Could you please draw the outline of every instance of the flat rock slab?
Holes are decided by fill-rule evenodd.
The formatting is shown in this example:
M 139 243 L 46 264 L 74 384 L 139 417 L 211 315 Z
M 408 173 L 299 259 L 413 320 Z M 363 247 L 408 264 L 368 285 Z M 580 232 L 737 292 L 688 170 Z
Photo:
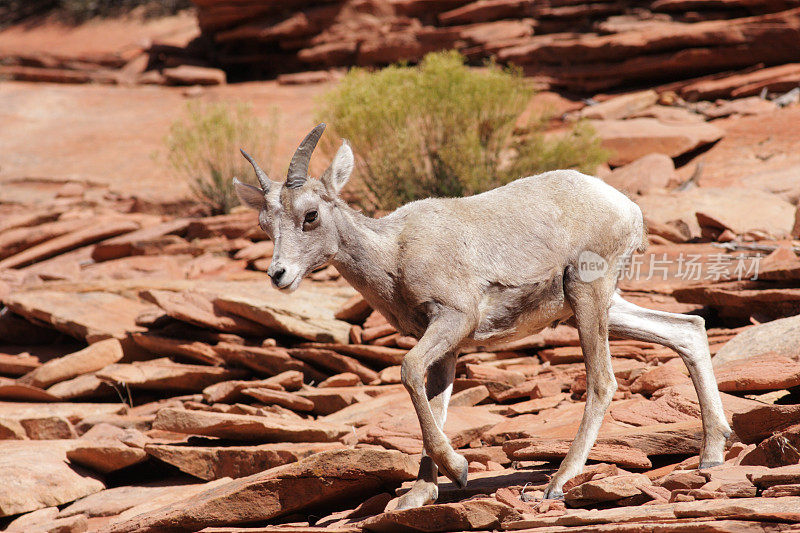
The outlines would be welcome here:
M 661 153 L 674 158 L 724 137 L 725 131 L 711 124 L 701 123 L 664 123 L 654 118 L 636 118 L 627 120 L 603 120 L 591 121 L 601 139 L 603 146 L 613 152 L 609 163 L 614 166 L 624 165 L 651 153 Z
M 733 414 L 731 426 L 743 443 L 758 443 L 778 432 L 800 423 L 800 405 L 793 404 L 785 405 L 763 404 L 744 412 Z
M 347 299 L 353 295 L 352 291 L 332 290 L 316 287 L 312 289 L 299 290 L 291 295 L 285 294 L 265 284 L 252 284 L 245 289 L 210 295 L 214 305 L 223 311 L 240 316 L 263 325 L 273 332 L 297 337 L 311 341 L 324 342 L 349 343 L 350 324 L 334 317 L 335 313 Z
M 74 378 L 86 373 L 94 372 L 118 361 L 123 358 L 123 351 L 120 342 L 116 339 L 107 339 L 95 343 L 84 349 L 49 361 L 18 379 L 18 382 L 44 388 L 59 382 Z
M 104 398 L 112 398 L 116 396 L 113 388 L 107 382 L 103 381 L 96 377 L 95 373 L 90 373 L 68 380 L 57 383 L 47 389 L 47 392 L 62 400 L 91 399 Z
M 373 345 L 355 344 L 317 343 L 309 343 L 300 345 L 303 348 L 326 349 L 358 359 L 374 365 L 385 366 L 389 366 L 400 365 L 408 350 L 384 346 Z
M 321 381 L 329 377 L 306 363 L 290 356 L 287 349 L 275 346 L 261 347 L 244 346 L 232 343 L 220 342 L 214 348 L 217 354 L 229 364 L 246 367 L 260 374 L 271 376 L 289 371 L 301 371 L 307 380 Z
M 515 441 L 508 441 L 503 448 L 511 459 L 520 460 L 547 460 L 560 459 L 566 456 L 570 445 L 565 441 L 543 439 L 539 442 L 525 440 L 523 448 L 516 448 Z M 620 466 L 643 469 L 651 468 L 652 464 L 646 455 L 640 450 L 632 447 L 607 444 L 597 444 L 590 450 L 589 460 L 616 464 Z
M 748 476 L 754 484 L 761 488 L 767 488 L 776 485 L 796 484 L 800 483 L 800 464 L 794 464 L 771 469 L 761 473 L 752 474 Z
M 742 498 L 718 500 L 703 500 L 676 504 L 674 510 L 676 517 L 681 518 L 698 518 L 707 517 L 752 520 L 762 520 L 793 523 L 800 522 L 800 497 L 779 497 L 777 498 Z
M 269 388 L 244 388 L 242 393 L 268 405 L 277 405 L 294 411 L 303 412 L 309 412 L 314 411 L 316 405 L 312 401 L 299 395 L 294 393 L 276 390 Z
M 227 403 L 231 403 L 246 398 L 241 392 L 243 389 L 256 387 L 267 388 L 272 388 L 276 390 L 297 390 L 303 385 L 303 374 L 298 371 L 290 370 L 267 379 L 246 381 L 238 380 L 220 382 L 210 386 L 203 390 L 203 394 L 206 401 L 211 404 L 220 402 Z
M 744 360 L 734 360 L 717 366 L 714 371 L 720 391 L 731 392 L 756 391 L 765 391 L 787 389 L 800 385 L 800 362 L 785 356 L 770 354 L 750 357 Z
M 422 435 L 417 417 L 413 409 L 409 409 L 410 399 L 383 412 L 375 413 L 374 421 L 358 429 L 359 441 L 367 443 L 378 444 L 388 448 L 401 450 L 407 453 L 422 453 Z M 496 425 L 503 417 L 492 412 L 484 406 L 466 407 L 455 406 L 449 409 L 444 431 L 455 448 L 463 447 L 480 437 L 482 433 Z
M 653 485 L 649 478 L 642 474 L 625 474 L 623 475 L 613 475 L 585 482 L 574 487 L 564 494 L 566 502 L 573 506 L 583 506 L 591 503 L 613 501 L 638 495 L 642 493 L 642 487 Z
M 79 247 L 122 234 L 134 231 L 140 228 L 139 223 L 129 220 L 116 217 L 97 220 L 88 227 L 67 233 L 41 243 L 0 261 L 0 268 L 13 268 L 27 265 Z
M 290 355 L 298 359 L 325 369 L 331 371 L 339 373 L 349 372 L 358 376 L 362 382 L 366 384 L 378 379 L 378 373 L 362 364 L 354 358 L 340 354 L 334 351 L 310 348 L 294 348 L 288 350 Z
M 264 326 L 233 314 L 225 312 L 215 306 L 209 298 L 204 295 L 194 291 L 185 291 L 179 292 L 155 290 L 144 291 L 143 297 L 153 302 L 160 307 L 171 317 L 200 327 L 207 328 L 229 333 L 242 334 L 252 336 L 264 336 L 267 330 Z
M 457 502 L 481 494 L 491 494 L 502 488 L 514 486 L 521 486 L 529 485 L 529 490 L 533 487 L 543 488 L 555 472 L 555 468 L 541 468 L 529 470 L 525 469 L 519 470 L 508 468 L 504 470 L 470 473 L 467 486 L 463 489 L 443 476 L 438 477 L 439 493 L 438 503 L 446 503 Z M 410 481 L 405 483 L 398 489 L 397 494 L 401 495 L 411 489 L 414 482 Z
M 42 290 L 15 293 L 8 297 L 5 303 L 14 312 L 24 317 L 47 323 L 56 329 L 76 338 L 91 343 L 110 338 L 123 339 L 127 337 L 128 333 L 144 331 L 142 327 L 136 325 L 136 317 L 153 306 L 108 292 L 85 292 L 77 293 Z
M 76 441 L 42 441 L 35 445 L 31 442 L 21 442 L 7 441 L 0 443 L 0 482 L 4 488 L 0 493 L 0 516 L 8 516 L 48 507 L 61 505 L 104 489 L 104 483 L 79 468 L 72 467 L 66 463 L 65 451 L 75 445 Z
M 327 450 L 343 448 L 345 446 L 338 442 L 294 443 L 281 443 L 246 446 L 203 446 L 196 443 L 189 445 L 149 444 L 145 446 L 145 450 L 149 455 L 174 466 L 186 473 L 204 480 L 212 480 L 224 477 L 239 478 L 297 461 L 316 453 Z
M 742 281 L 725 281 L 685 287 L 675 289 L 672 294 L 678 301 L 711 307 L 717 310 L 722 318 L 746 319 L 751 316 L 762 316 L 770 320 L 800 313 L 800 288 L 791 287 L 781 288 L 774 288 L 773 282 L 763 281 L 754 281 L 746 279 Z
M 337 387 L 309 388 L 297 392 L 298 395 L 313 402 L 313 410 L 315 414 L 324 415 L 329 415 L 355 403 L 364 402 L 370 402 L 373 398 L 400 391 L 405 392 L 401 385 L 367 386 Z M 379 411 L 372 409 L 373 417 Z M 370 403 L 375 409 L 380 405 Z M 405 402 L 411 409 L 410 403 Z M 406 392 L 404 399 L 408 397 Z
M 182 359 L 215 366 L 221 365 L 224 361 L 212 346 L 204 342 L 182 339 L 170 338 L 149 332 L 147 333 L 136 333 L 132 334 L 132 339 L 135 344 L 151 353 L 163 356 L 175 356 Z
M 165 408 L 159 411 L 153 424 L 153 428 L 179 433 L 217 437 L 241 441 L 306 442 L 325 442 L 334 441 L 353 430 L 346 426 L 336 425 L 322 422 L 299 419 L 286 419 L 275 417 L 230 414 Z
M 415 477 L 417 466 L 413 460 L 400 452 L 371 449 L 346 449 L 318 453 L 300 461 L 228 482 L 184 500 L 113 525 L 103 530 L 109 533 L 136 531 L 140 533 L 168 531 L 195 531 L 210 526 L 234 525 L 267 520 L 290 513 L 343 501 L 350 502 L 381 491 L 386 484 L 390 486 Z
M 608 420 L 608 414 L 597 440 L 597 444 L 621 446 L 635 448 L 647 455 L 678 454 L 698 454 L 702 437 L 702 427 L 699 419 L 672 423 L 653 424 L 640 427 L 626 427 Z M 501 423 L 483 434 L 483 439 L 493 444 L 499 444 L 512 439 L 523 439 L 529 441 L 531 445 L 538 443 L 550 444 L 556 441 L 569 444 L 573 441 L 578 425 L 577 421 L 559 425 L 554 422 L 547 424 L 536 418 L 540 415 L 521 415 Z M 584 405 L 576 404 L 578 413 L 582 411 Z M 553 427 L 548 431 L 548 425 Z M 555 419 L 551 414 L 550 419 Z
M 163 491 L 150 493 L 150 498 L 142 499 L 138 495 L 130 501 L 134 505 L 130 506 L 116 517 L 112 518 L 106 529 L 98 529 L 105 532 L 107 528 L 113 528 L 116 523 L 129 523 L 133 519 L 147 515 L 166 506 L 172 505 L 190 499 L 198 494 L 224 485 L 230 482 L 230 478 L 222 478 L 211 482 L 191 484 L 179 484 L 178 482 L 166 483 Z
M 774 236 L 788 235 L 793 227 L 795 207 L 777 195 L 756 189 L 728 187 L 722 188 L 702 187 L 684 191 L 654 192 L 637 199 L 637 203 L 642 209 L 647 219 L 662 224 L 678 221 L 688 229 L 689 237 L 701 237 L 701 228 L 698 221 L 697 212 L 702 214 L 737 234 L 741 234 L 751 230 L 762 230 Z
M 621 523 L 629 524 L 637 528 L 632 530 L 625 529 L 622 531 L 640 532 L 643 523 L 672 521 L 676 519 L 674 511 L 674 504 L 657 504 L 659 505 L 637 506 L 596 510 L 568 509 L 564 515 L 558 516 L 524 515 L 521 520 L 504 524 L 504 530 L 532 530 L 544 532 L 553 532 L 572 531 L 566 527 L 558 526 L 595 526 L 591 528 L 578 528 L 577 531 L 596 531 L 597 526 L 603 524 L 613 524 L 613 527 L 619 527 Z
M 95 375 L 100 379 L 112 383 L 148 390 L 155 390 L 200 392 L 208 386 L 218 382 L 242 378 L 248 373 L 243 371 L 199 365 L 191 365 L 175 363 L 168 359 L 153 360 L 128 364 L 114 364 L 106 367 Z
M 93 442 L 89 441 L 84 444 L 76 446 L 67 452 L 67 457 L 71 462 L 85 467 L 97 472 L 106 474 L 144 462 L 147 458 L 145 451 L 140 448 L 131 447 L 119 442 L 111 440 L 105 441 Z
M 25 354 L 15 355 L 0 353 L 0 374 L 15 376 L 23 375 L 33 370 L 41 365 L 39 358 Z
M 60 398 L 40 388 L 13 380 L 4 378 L 0 378 L 0 400 L 4 400 L 28 402 L 38 401 L 43 402 L 51 402 L 58 401 Z
M 493 530 L 499 529 L 502 521 L 507 520 L 515 520 L 521 517 L 516 511 L 494 499 L 482 498 L 458 503 L 440 504 L 427 505 L 420 508 L 390 511 L 368 519 L 362 524 L 363 530 L 380 533 L 415 532 L 428 532 L 426 533 L 453 531 Z
M 51 403 L 5 402 L 0 402 L 0 417 L 20 418 L 25 417 L 60 416 L 75 422 L 86 417 L 102 415 L 115 415 L 125 413 L 127 406 L 121 403 L 73 403 L 69 402 Z
M 99 262 L 124 257 L 130 255 L 134 252 L 134 246 L 136 242 L 149 240 L 166 235 L 173 235 L 185 233 L 191 222 L 190 219 L 181 218 L 167 221 L 153 226 L 146 227 L 117 237 L 109 239 L 97 244 L 92 251 L 92 259 Z
M 122 486 L 103 490 L 77 500 L 60 511 L 59 516 L 66 517 L 80 514 L 84 514 L 89 517 L 116 516 L 138 505 L 155 500 L 166 494 L 190 491 L 194 488 L 204 487 L 205 484 L 180 482 L 168 480 L 154 484 Z
M 622 423 L 645 427 L 660 424 L 698 421 L 700 417 L 700 410 L 699 403 L 695 389 L 692 384 L 681 384 L 662 389 L 655 400 L 635 399 L 622 402 L 618 405 L 612 405 L 610 412 L 613 419 Z M 720 393 L 723 408 L 727 417 L 759 407 L 759 402 L 725 393 Z
M 727 362 L 770 353 L 796 359 L 798 355 L 798 347 L 800 343 L 800 315 L 779 319 L 749 327 L 731 339 L 719 349 L 712 359 L 715 369 Z

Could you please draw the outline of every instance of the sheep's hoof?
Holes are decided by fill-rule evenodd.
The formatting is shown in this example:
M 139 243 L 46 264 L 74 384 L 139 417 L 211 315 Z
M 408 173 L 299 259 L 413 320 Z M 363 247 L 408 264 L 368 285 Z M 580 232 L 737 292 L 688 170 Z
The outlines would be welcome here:
M 397 506 L 395 510 L 401 510 L 421 507 L 427 504 L 434 503 L 438 497 L 438 486 L 434 483 L 418 480 L 407 493 L 400 497 Z
M 461 488 L 465 488 L 467 486 L 468 476 L 468 461 L 462 456 L 451 450 L 446 463 L 442 465 L 438 465 L 442 473 L 453 482 Z
M 723 461 L 705 461 L 700 463 L 698 469 L 702 470 L 718 466 L 723 464 Z
M 546 488 L 544 492 L 543 499 L 556 500 L 564 500 L 564 495 L 562 489 Z

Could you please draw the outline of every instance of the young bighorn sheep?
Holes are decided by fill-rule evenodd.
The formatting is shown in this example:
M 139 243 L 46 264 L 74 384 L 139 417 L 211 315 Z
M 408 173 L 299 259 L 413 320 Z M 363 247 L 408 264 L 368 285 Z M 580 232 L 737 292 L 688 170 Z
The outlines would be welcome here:
M 420 339 L 403 360 L 401 374 L 422 428 L 424 448 L 418 478 L 412 489 L 401 498 L 398 508 L 417 507 L 437 500 L 437 469 L 460 486 L 467 484 L 467 460 L 454 451 L 442 430 L 452 389 L 457 354 L 467 346 L 524 337 L 572 317 L 578 329 L 587 372 L 587 400 L 579 430 L 563 462 L 546 489 L 545 498 L 561 498 L 563 484 L 582 470 L 617 386 L 611 364 L 608 341 L 609 333 L 668 346 L 680 355 L 687 366 L 699 398 L 704 434 L 699 468 L 721 464 L 729 429 L 713 373 L 703 318 L 651 310 L 624 301 L 616 291 L 618 264 L 647 243 L 642 213 L 636 204 L 601 180 L 567 169 L 524 178 L 472 197 L 426 199 L 410 203 L 379 219 L 369 218 L 350 208 L 338 195 L 353 170 L 355 157 L 345 141 L 320 179 L 307 179 L 309 159 L 326 125 L 321 123 L 306 136 L 292 158 L 285 184 L 271 181 L 247 153 L 243 153 L 255 170 L 261 189 L 233 180 L 242 203 L 259 210 L 259 225 L 275 240 L 274 256 L 268 272 L 276 288 L 294 290 L 306 274 L 328 262 L 402 333 Z M 580 263 L 588 257 L 606 269 L 585 272 Z

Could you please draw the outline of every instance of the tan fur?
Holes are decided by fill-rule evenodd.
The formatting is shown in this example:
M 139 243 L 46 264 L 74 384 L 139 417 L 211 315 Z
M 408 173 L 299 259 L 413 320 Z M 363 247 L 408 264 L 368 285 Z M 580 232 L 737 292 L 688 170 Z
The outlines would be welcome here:
M 425 453 L 416 485 L 400 502 L 401 509 L 435 501 L 437 469 L 463 486 L 467 475 L 467 461 L 453 450 L 442 430 L 453 381 L 456 356 L 466 346 L 524 337 L 553 323 L 573 317 L 578 328 L 587 368 L 587 402 L 582 424 L 568 454 L 547 489 L 546 497 L 559 497 L 563 483 L 582 469 L 616 387 L 608 347 L 608 331 L 671 346 L 685 359 L 699 392 L 705 435 L 702 458 L 705 465 L 721 461 L 728 429 L 711 368 L 705 333 L 694 317 L 649 311 L 626 302 L 616 295 L 617 265 L 648 243 L 642 212 L 629 198 L 596 178 L 570 170 L 555 171 L 521 179 L 494 190 L 467 198 L 427 199 L 408 204 L 380 219 L 367 218 L 348 207 L 338 196 L 353 167 L 352 150 L 344 143 L 321 180 L 309 180 L 292 190 L 272 182 L 265 192 L 239 183 L 236 188 L 244 202 L 260 210 L 261 226 L 275 239 L 275 252 L 268 272 L 278 288 L 294 290 L 306 273 L 329 261 L 398 331 L 418 337 L 420 342 L 404 358 L 401 375 L 421 423 Z M 600 257 L 609 266 L 598 278 L 582 279 L 579 258 L 587 251 Z M 313 225 L 302 222 L 314 211 L 319 215 Z

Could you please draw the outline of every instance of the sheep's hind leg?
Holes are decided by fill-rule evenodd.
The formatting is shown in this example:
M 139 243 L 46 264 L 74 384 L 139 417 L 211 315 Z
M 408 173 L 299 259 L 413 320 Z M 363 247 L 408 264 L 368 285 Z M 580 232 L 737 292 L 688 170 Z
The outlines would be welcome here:
M 612 333 L 637 340 L 657 343 L 675 350 L 684 361 L 696 389 L 700 407 L 704 434 L 700 457 L 700 469 L 720 465 L 724 460 L 725 443 L 731 431 L 726 419 L 712 366 L 703 317 L 658 311 L 640 307 L 625 300 L 615 293 L 609 312 L 609 329 Z

